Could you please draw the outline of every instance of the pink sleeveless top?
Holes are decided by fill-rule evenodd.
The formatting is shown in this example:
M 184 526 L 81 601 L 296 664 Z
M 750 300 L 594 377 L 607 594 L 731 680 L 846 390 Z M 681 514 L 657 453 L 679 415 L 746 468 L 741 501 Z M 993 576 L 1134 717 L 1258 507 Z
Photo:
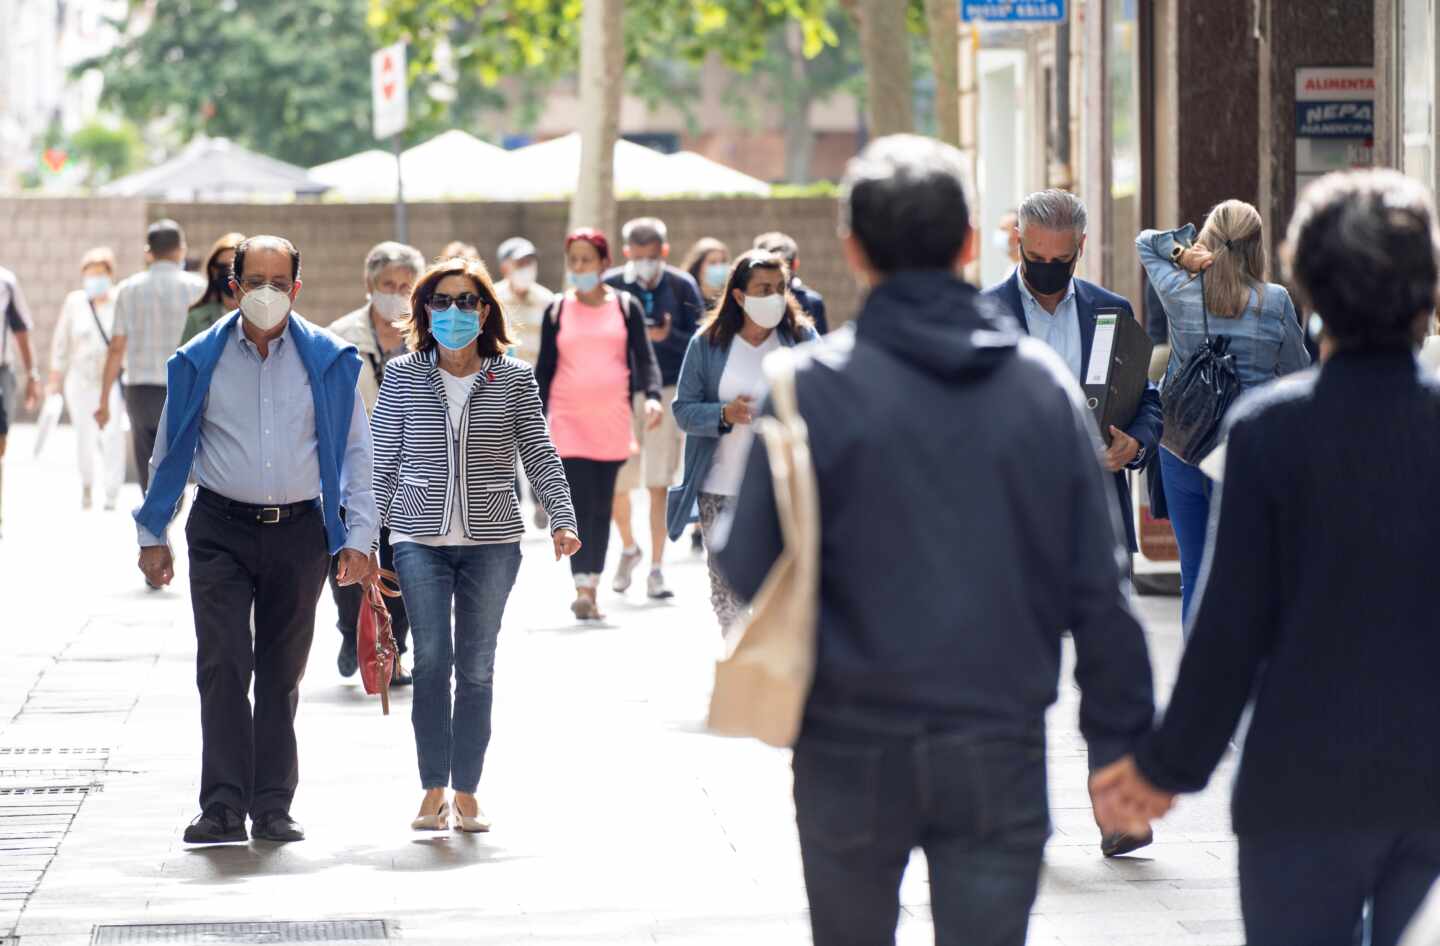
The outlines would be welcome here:
M 573 293 L 567 293 L 560 316 L 557 369 L 551 385 L 549 419 L 552 440 L 561 458 L 625 462 L 636 449 L 632 425 L 627 326 L 617 297 L 613 294 L 600 306 L 589 306 L 577 299 Z

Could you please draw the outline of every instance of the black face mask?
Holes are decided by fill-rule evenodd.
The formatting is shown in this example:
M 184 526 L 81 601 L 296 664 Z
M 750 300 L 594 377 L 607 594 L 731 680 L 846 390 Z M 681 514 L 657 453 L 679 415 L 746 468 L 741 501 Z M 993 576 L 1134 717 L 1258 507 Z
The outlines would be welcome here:
M 1078 253 L 1070 259 L 1042 262 L 1032 260 L 1022 252 L 1024 280 L 1034 292 L 1041 295 L 1053 295 L 1062 292 L 1070 281 L 1078 261 Z

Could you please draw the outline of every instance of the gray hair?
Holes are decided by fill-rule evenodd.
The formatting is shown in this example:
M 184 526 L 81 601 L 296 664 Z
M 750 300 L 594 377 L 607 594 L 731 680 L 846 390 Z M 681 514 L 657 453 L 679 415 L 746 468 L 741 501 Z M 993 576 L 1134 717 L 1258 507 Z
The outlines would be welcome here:
M 668 243 L 667 227 L 663 221 L 656 217 L 640 217 L 629 221 L 622 227 L 622 240 L 624 245 L 631 246 L 645 246 Z
M 1018 227 L 1023 235 L 1028 225 L 1056 231 L 1073 230 L 1077 239 L 1085 234 L 1088 221 L 1088 216 L 1084 203 L 1075 195 L 1067 191 L 1052 188 L 1034 193 L 1025 198 L 1018 210 Z
M 382 271 L 393 266 L 402 266 L 410 270 L 418 277 L 425 269 L 424 257 L 419 250 L 411 246 L 393 241 L 386 241 L 378 244 L 369 251 L 365 260 L 364 268 L 366 285 L 370 286 Z

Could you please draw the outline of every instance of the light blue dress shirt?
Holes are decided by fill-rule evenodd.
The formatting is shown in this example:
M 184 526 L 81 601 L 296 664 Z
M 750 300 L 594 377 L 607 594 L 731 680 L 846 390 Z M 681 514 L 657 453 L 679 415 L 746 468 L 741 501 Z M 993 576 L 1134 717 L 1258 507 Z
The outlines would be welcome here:
M 265 359 L 244 333 L 244 319 L 239 320 L 216 365 L 202 413 L 200 437 L 191 474 L 197 484 L 233 501 L 263 506 L 284 505 L 319 498 L 322 490 L 310 379 L 288 329 L 271 343 Z M 373 444 L 363 399 L 356 390 L 340 483 L 348 533 L 345 547 L 369 554 L 378 538 L 378 515 L 372 485 Z M 150 463 L 152 477 L 168 452 L 167 400 Z M 167 544 L 142 526 L 137 528 L 141 547 Z
M 1077 380 L 1083 379 L 1082 345 L 1074 280 L 1070 280 L 1064 297 L 1052 314 L 1043 307 L 1031 292 L 1022 275 L 1017 279 L 1029 334 L 1044 341 L 1061 356 Z

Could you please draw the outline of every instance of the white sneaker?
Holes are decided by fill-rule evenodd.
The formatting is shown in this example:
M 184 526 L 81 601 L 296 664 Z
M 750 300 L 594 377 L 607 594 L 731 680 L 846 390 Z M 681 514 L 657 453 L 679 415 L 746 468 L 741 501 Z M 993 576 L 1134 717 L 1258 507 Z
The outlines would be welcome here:
M 82 490 L 81 506 L 83 510 L 88 510 L 92 508 L 93 504 L 93 495 L 91 487 L 85 485 Z
M 623 551 L 612 585 L 613 590 L 617 593 L 626 593 L 633 583 L 633 573 L 643 560 L 643 551 L 638 546 Z
M 674 597 L 674 593 L 666 587 L 663 572 L 659 569 L 652 569 L 647 580 L 647 595 L 650 599 L 659 600 L 667 600 Z

